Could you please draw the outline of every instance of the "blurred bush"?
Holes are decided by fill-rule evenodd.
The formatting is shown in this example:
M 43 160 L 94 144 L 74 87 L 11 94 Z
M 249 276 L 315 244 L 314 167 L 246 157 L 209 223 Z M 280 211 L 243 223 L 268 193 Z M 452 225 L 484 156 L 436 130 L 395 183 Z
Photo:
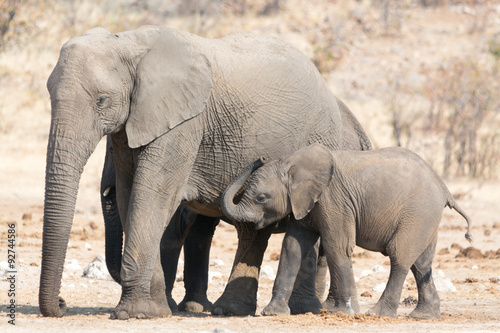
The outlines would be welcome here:
M 447 61 L 437 68 L 424 68 L 420 74 L 421 82 L 418 84 L 403 75 L 394 80 L 389 84 L 393 93 L 388 95 L 386 103 L 392 116 L 393 135 L 397 145 L 416 149 L 430 139 L 440 137 L 443 146 L 438 155 L 429 158 L 434 161 L 435 167 L 440 166 L 443 177 L 465 177 L 489 179 L 497 175 L 500 158 L 500 102 L 498 92 L 500 79 L 499 64 L 497 60 L 489 61 L 479 58 L 455 58 Z

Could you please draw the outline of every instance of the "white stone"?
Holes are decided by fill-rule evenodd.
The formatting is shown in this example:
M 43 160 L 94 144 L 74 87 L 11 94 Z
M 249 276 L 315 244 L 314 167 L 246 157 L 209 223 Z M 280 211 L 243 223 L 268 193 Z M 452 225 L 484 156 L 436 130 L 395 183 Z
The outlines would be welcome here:
M 455 287 L 449 278 L 447 278 L 442 270 L 438 269 L 439 270 L 433 271 L 433 278 L 436 289 L 439 292 L 455 292 L 457 291 Z
M 209 282 L 211 282 L 213 278 L 222 278 L 222 273 L 220 272 L 209 271 Z
M 360 279 L 370 275 L 374 272 L 371 270 L 363 270 L 360 274 L 359 279 L 360 277 Z
M 383 292 L 385 290 L 386 284 L 384 283 L 380 283 L 376 285 L 372 288 L 372 291 L 377 292 Z
M 266 266 L 262 266 L 260 272 L 260 278 L 266 278 L 270 280 L 275 280 L 276 276 L 272 267 L 267 265 Z
M 110 275 L 106 266 L 105 259 L 104 255 L 101 254 L 95 258 L 94 259 L 83 271 L 82 277 L 100 280 L 112 280 L 111 276 Z
M 66 274 L 66 276 L 80 276 L 82 272 L 82 268 L 79 264 L 77 259 L 66 259 L 65 264 L 64 271 Z
M 213 261 L 210 266 L 224 266 L 225 264 L 222 260 L 218 259 L 217 259 L 213 260 Z
M 89 251 L 93 248 L 92 247 L 89 243 L 85 243 L 84 246 L 85 249 Z
M 9 266 L 8 262 L 3 261 L 1 262 L 0 263 L 0 276 L 5 276 L 10 269 Z
M 379 265 L 376 265 L 370 269 L 372 270 L 370 271 L 375 272 L 385 272 L 386 270 L 383 266 Z

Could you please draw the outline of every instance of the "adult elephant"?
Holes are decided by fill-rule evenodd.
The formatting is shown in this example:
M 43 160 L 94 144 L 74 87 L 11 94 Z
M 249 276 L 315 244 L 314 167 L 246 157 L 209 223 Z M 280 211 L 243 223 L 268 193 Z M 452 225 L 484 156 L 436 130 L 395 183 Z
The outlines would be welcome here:
M 320 142 L 331 149 L 341 149 L 345 141 L 356 138 L 355 146 L 369 148 L 370 144 L 365 133 L 349 112 L 351 135 L 345 136 L 340 108 L 345 108 L 332 94 L 316 68 L 302 53 L 276 38 L 242 33 L 215 40 L 206 39 L 169 28 L 145 27 L 134 31 L 112 34 L 99 28 L 72 39 L 63 46 L 59 59 L 47 83 L 51 98 L 52 114 L 47 155 L 42 260 L 39 300 L 41 313 L 46 316 L 62 316 L 67 306 L 59 293 L 64 260 L 71 227 L 79 181 L 84 165 L 102 137 L 110 133 L 116 162 L 117 199 L 120 215 L 124 221 L 125 240 L 120 275 L 123 294 L 111 317 L 123 319 L 131 317 L 141 318 L 167 315 L 171 312 L 165 303 L 151 298 L 151 290 L 155 288 L 154 272 L 164 229 L 181 203 L 202 216 L 221 217 L 220 197 L 227 185 L 257 156 L 282 156 L 314 142 Z M 246 224 L 236 223 L 240 242 L 232 272 L 224 293 L 216 303 L 214 313 L 255 313 L 258 271 L 271 229 L 256 231 Z

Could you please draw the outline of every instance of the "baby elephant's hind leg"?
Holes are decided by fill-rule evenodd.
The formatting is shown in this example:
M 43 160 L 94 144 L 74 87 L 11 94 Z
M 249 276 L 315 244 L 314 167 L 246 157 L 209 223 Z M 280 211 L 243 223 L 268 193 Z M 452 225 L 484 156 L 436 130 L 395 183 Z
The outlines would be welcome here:
M 411 268 L 417 284 L 418 292 L 418 302 L 417 307 L 408 316 L 412 318 L 425 319 L 437 319 L 441 318 L 440 307 L 440 300 L 433 281 L 432 274 L 432 262 L 434 257 L 437 239 L 436 235 L 433 240 L 427 248 L 418 258 Z
M 402 290 L 403 285 L 407 274 L 409 269 L 405 267 L 392 258 L 391 259 L 391 269 L 389 279 L 385 289 L 383 293 L 378 301 L 373 307 L 368 310 L 367 314 L 372 315 L 377 315 L 395 318 L 396 317 Z

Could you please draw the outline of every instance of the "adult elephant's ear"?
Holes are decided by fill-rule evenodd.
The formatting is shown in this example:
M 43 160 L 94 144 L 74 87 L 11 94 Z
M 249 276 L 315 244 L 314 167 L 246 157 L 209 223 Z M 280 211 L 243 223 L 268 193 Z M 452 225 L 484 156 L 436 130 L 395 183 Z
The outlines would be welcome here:
M 329 150 L 323 145 L 317 143 L 310 146 L 300 149 L 284 161 L 285 165 L 289 165 L 288 174 L 288 193 L 290 200 L 294 217 L 298 220 L 302 219 L 313 209 L 314 205 L 319 199 L 322 193 L 327 187 L 331 180 L 333 172 L 333 157 Z
M 130 113 L 126 125 L 129 147 L 135 148 L 145 145 L 162 135 L 181 123 L 198 115 L 204 110 L 211 92 L 212 84 L 210 68 L 208 60 L 199 48 L 192 43 L 198 37 L 168 29 L 161 31 L 157 40 L 152 43 L 151 47 L 138 64 L 134 90 L 132 96 Z

